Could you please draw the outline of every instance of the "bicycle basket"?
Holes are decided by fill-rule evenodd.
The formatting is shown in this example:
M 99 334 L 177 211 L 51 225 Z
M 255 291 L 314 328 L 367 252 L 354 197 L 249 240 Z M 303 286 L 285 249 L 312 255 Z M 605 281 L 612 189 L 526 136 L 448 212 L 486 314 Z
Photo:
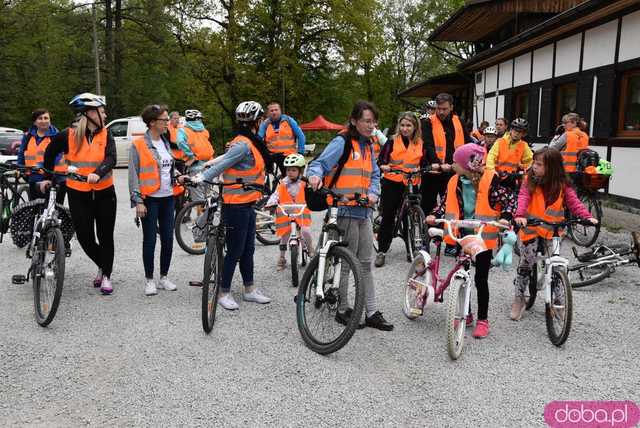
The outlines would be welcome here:
M 10 226 L 11 234 L 13 242 L 18 248 L 22 248 L 29 244 L 32 238 L 33 230 L 33 224 L 37 215 L 45 209 L 47 202 L 43 199 L 38 199 L 24 203 L 18 206 L 12 216 Z M 74 234 L 73 224 L 69 210 L 57 203 L 56 206 L 61 224 L 60 228 L 67 247 Z

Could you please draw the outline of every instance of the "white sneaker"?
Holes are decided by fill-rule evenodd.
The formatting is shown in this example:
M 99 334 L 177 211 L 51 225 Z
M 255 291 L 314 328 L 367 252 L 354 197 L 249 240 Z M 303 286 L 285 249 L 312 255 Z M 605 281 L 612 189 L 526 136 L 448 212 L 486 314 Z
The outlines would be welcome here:
M 178 287 L 173 283 L 166 277 L 161 277 L 158 286 L 159 289 L 163 289 L 169 291 L 175 291 Z
M 244 301 L 253 302 L 261 304 L 266 304 L 271 302 L 271 299 L 263 294 L 259 289 L 255 289 L 250 293 L 244 293 L 243 295 L 243 299 Z
M 229 293 L 224 296 L 219 298 L 218 302 L 224 309 L 231 310 L 235 310 L 239 309 L 239 305 L 236 302 L 233 297 L 230 293 Z
M 157 290 L 155 282 L 152 280 L 147 280 L 147 282 L 145 288 L 145 294 L 146 296 L 150 296 L 157 295 Z

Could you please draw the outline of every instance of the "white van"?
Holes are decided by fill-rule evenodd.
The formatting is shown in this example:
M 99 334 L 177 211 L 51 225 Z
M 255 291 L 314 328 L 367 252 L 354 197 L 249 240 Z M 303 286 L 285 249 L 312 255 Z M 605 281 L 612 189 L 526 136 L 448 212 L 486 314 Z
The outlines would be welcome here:
M 117 153 L 117 161 L 116 166 L 122 167 L 122 166 L 126 167 L 128 163 L 129 147 L 134 139 L 143 136 L 147 129 L 147 127 L 140 116 L 133 116 L 114 120 L 107 124 L 107 128 L 111 133 L 115 141 Z

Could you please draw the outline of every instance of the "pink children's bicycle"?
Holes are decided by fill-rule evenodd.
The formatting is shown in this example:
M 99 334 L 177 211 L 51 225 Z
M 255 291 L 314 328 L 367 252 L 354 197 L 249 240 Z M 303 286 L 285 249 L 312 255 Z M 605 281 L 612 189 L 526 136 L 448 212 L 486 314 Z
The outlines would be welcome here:
M 473 260 L 477 254 L 488 250 L 481 236 L 486 225 L 508 230 L 508 226 L 493 221 L 467 220 L 456 220 L 438 219 L 435 224 L 444 224 L 446 228 L 446 233 L 462 246 L 462 252 L 457 258 L 454 266 L 444 278 L 440 276 L 441 247 L 444 236 L 445 230 L 434 227 L 428 228 L 428 235 L 434 243 L 436 250 L 435 258 L 431 257 L 427 251 L 421 250 L 417 253 L 406 277 L 403 310 L 406 317 L 413 320 L 424 314 L 425 308 L 434 303 L 444 303 L 444 290 L 450 289 L 447 294 L 447 319 L 446 323 L 447 331 L 448 353 L 453 360 L 458 359 L 462 352 L 465 335 L 466 319 L 470 312 L 469 307 L 471 291 L 473 281 L 469 271 Z M 472 229 L 477 233 L 458 238 L 454 233 L 459 228 Z

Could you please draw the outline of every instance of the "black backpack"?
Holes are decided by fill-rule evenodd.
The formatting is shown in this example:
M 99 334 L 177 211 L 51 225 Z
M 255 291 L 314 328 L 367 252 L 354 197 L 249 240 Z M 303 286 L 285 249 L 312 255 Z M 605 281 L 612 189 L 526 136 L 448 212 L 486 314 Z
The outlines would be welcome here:
M 598 152 L 590 149 L 583 149 L 578 152 L 577 157 L 577 166 L 576 168 L 578 172 L 584 172 L 587 167 L 591 166 L 598 167 L 600 159 Z
M 328 209 L 328 204 L 325 196 L 313 191 L 309 185 L 305 189 L 306 205 L 310 211 L 323 211 Z M 328 187 L 330 188 L 334 187 L 352 151 L 352 146 L 351 142 L 345 134 L 337 134 L 344 139 L 344 145 L 343 152 L 336 166 L 336 172 L 330 182 Z M 317 159 L 322 154 L 320 153 L 313 158 L 309 163 Z

